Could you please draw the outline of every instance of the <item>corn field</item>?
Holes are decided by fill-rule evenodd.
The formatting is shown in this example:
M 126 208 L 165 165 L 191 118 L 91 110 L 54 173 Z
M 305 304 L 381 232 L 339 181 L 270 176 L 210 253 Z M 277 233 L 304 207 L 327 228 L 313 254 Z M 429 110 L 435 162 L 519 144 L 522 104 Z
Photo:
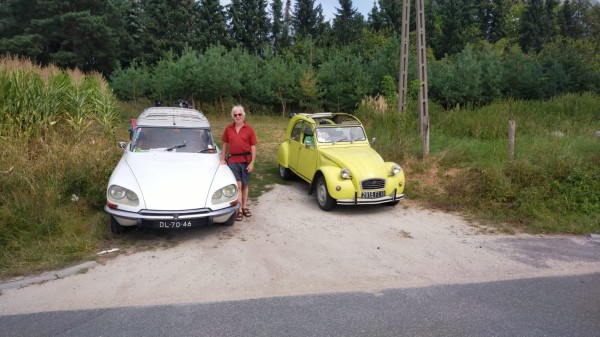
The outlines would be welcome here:
M 6 57 L 0 60 L 0 137 L 14 136 L 29 138 L 44 134 L 49 128 L 67 126 L 78 132 L 82 132 L 93 126 L 99 126 L 108 133 L 113 133 L 118 117 L 115 106 L 116 99 L 103 78 L 98 74 L 84 74 L 77 70 L 65 71 L 52 66 L 43 68 L 35 65 L 26 60 Z

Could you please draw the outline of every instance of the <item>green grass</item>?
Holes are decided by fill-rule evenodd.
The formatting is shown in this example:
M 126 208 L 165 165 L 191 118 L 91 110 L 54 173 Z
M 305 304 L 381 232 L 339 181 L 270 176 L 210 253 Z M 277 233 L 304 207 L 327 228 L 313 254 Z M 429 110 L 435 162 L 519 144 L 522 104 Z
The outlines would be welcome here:
M 422 159 L 422 150 L 415 108 L 400 118 L 393 113 L 376 114 L 363 107 L 358 113 L 368 126 L 369 134 L 382 141 L 374 146 L 382 153 L 402 164 L 407 174 L 407 197 L 441 209 L 466 212 L 476 219 L 493 223 L 501 227 L 537 233 L 564 233 L 583 234 L 600 232 L 600 139 L 593 134 L 600 129 L 600 97 L 592 94 L 576 95 L 572 94 L 545 101 L 503 101 L 481 108 L 444 111 L 436 106 L 431 107 L 430 155 Z M 508 120 L 516 120 L 515 158 L 512 162 L 508 160 Z

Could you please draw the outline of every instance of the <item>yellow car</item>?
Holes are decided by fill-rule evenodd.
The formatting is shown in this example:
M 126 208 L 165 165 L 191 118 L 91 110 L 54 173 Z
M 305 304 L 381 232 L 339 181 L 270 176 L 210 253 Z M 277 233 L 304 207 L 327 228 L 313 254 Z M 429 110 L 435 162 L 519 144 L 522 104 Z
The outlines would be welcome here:
M 291 119 L 287 128 L 284 141 L 280 144 L 277 155 L 280 177 L 287 180 L 295 174 L 310 184 L 308 193 L 311 194 L 316 191 L 318 205 L 322 210 L 329 211 L 337 204 L 344 205 L 383 204 L 396 205 L 404 196 L 405 177 L 402 168 L 397 163 L 384 161 L 380 155 L 371 147 L 361 122 L 353 115 L 342 113 L 316 113 L 314 114 L 295 114 Z

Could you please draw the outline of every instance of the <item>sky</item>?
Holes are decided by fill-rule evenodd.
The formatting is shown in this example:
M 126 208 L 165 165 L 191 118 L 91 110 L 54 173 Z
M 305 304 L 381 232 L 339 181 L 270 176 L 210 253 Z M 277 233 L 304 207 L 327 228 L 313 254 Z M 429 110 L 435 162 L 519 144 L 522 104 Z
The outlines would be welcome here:
M 317 4 L 321 4 L 323 10 L 323 14 L 326 21 L 330 21 L 333 17 L 336 11 L 336 8 L 340 8 L 338 0 L 315 0 L 315 7 Z M 355 8 L 363 15 L 366 20 L 369 13 L 373 7 L 374 0 L 352 0 L 353 8 Z M 226 5 L 230 3 L 230 0 L 220 0 L 222 5 Z M 292 0 L 292 10 L 295 4 L 295 0 Z M 269 2 L 269 11 L 271 1 L 267 1 Z M 285 4 L 285 0 L 281 2 Z

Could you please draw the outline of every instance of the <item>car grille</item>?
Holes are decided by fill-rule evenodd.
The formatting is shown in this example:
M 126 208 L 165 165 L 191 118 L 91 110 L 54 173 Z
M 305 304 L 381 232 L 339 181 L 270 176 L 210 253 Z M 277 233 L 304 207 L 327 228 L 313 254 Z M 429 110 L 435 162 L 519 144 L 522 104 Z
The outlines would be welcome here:
M 386 183 L 385 179 L 369 179 L 361 181 L 361 186 L 362 190 L 374 190 L 381 189 L 385 188 L 385 183 Z
M 193 214 L 198 214 L 207 213 L 211 211 L 209 208 L 200 208 L 202 209 L 182 210 L 141 210 L 139 213 L 143 215 L 154 216 L 167 215 L 176 214 L 180 215 Z

